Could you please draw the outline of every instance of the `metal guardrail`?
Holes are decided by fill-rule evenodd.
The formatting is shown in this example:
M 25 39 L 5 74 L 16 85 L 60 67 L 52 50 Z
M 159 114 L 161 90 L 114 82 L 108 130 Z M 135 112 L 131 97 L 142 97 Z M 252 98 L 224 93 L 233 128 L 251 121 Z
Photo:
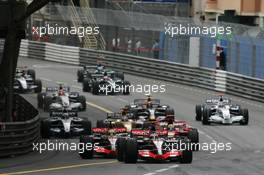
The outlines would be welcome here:
M 249 77 L 219 70 L 197 67 L 193 67 L 188 65 L 165 61 L 130 55 L 112 52 L 65 46 L 47 43 L 42 43 L 41 49 L 30 49 L 38 47 L 39 43 L 29 41 L 28 52 L 29 58 L 34 58 L 34 55 L 40 55 L 45 52 L 44 60 L 60 62 L 69 64 L 80 65 L 84 64 L 93 65 L 99 60 L 104 62 L 108 67 L 125 72 L 126 73 L 134 75 L 177 83 L 216 91 L 225 93 L 261 102 L 264 102 L 264 80 Z M 74 56 L 70 59 L 65 59 L 70 57 L 74 52 Z M 29 47 L 34 44 L 34 47 Z M 40 57 L 36 57 L 37 60 Z M 57 53 L 59 49 L 59 54 Z M 46 45 L 46 47 L 42 48 Z
M 14 114 L 13 118 L 14 122 L 0 122 L 0 157 L 4 157 L 18 155 L 27 153 L 32 151 L 33 143 L 38 141 L 40 134 L 39 128 L 40 128 L 38 111 L 28 102 L 22 97 L 18 95 L 15 95 L 14 106 Z

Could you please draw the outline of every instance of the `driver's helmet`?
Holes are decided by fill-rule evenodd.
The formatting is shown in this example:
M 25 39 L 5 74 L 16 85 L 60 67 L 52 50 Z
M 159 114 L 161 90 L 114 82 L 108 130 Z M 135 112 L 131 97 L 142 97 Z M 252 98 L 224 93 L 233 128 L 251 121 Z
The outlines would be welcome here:
M 65 95 L 64 90 L 62 85 L 60 85 L 59 88 L 58 95 L 60 96 L 64 96 Z
M 147 102 L 151 102 L 152 101 L 151 96 L 148 96 L 147 98 Z
M 219 99 L 220 102 L 223 102 L 224 100 L 222 94 Z
M 173 124 L 169 124 L 168 126 L 168 130 L 171 131 L 175 130 L 174 129 L 174 128 Z
M 146 105 L 147 107 L 148 108 L 152 108 L 153 106 L 152 102 L 150 100 L 149 103 L 148 101 Z
M 149 130 L 155 132 L 156 131 L 156 127 L 154 125 L 150 125 L 148 128 Z
M 22 70 L 21 73 L 22 76 L 25 76 L 26 74 L 25 70 Z

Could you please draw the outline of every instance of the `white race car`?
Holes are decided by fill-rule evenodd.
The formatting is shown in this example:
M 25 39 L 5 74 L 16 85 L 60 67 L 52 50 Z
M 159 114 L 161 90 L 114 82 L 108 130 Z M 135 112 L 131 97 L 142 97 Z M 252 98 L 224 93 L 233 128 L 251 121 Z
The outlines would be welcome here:
M 85 111 L 86 109 L 86 98 L 78 93 L 79 92 L 70 92 L 70 89 L 71 88 L 60 85 L 59 87 L 48 87 L 46 88 L 46 92 L 38 94 L 38 107 L 44 109 L 44 111 L 48 111 L 61 110 L 65 109 L 79 111 Z
M 30 92 L 34 90 L 35 93 L 40 93 L 42 90 L 42 84 L 41 80 L 37 79 L 35 79 L 35 71 L 30 69 L 28 70 L 27 70 L 24 68 L 17 68 L 16 71 L 14 83 L 14 85 L 13 87 L 15 92 L 23 93 L 26 92 Z
M 249 119 L 249 114 L 248 109 L 243 109 L 238 105 L 234 105 L 229 102 L 230 103 L 226 103 L 220 99 L 220 101 L 216 103 L 214 103 L 210 105 L 204 105 L 202 109 L 201 108 L 202 114 L 202 123 L 205 125 L 209 125 L 210 123 L 229 124 L 238 123 L 242 125 L 248 125 Z
M 65 109 L 63 110 L 54 111 L 50 112 L 50 117 L 41 121 L 41 134 L 43 138 L 57 137 L 74 136 L 79 136 L 83 134 L 91 134 L 91 121 L 85 118 L 78 117 L 78 113 L 75 111 L 69 111 Z

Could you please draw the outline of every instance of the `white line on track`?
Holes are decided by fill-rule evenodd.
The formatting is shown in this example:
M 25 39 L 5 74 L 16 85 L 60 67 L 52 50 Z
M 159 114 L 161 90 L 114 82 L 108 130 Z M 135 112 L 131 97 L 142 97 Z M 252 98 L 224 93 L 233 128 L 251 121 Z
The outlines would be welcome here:
M 39 77 L 40 79 L 48 82 L 52 82 L 53 80 L 47 78 L 41 77 Z
M 34 68 L 44 68 L 42 69 L 49 68 L 69 68 L 70 69 L 75 68 L 79 68 L 79 66 L 75 66 L 63 65 L 44 65 L 36 64 L 38 65 L 33 65 Z
M 129 103 L 129 101 L 119 97 L 117 99 L 120 101 L 127 103 Z
M 179 167 L 179 165 L 172 165 L 174 166 L 170 166 L 166 168 L 156 170 L 152 172 L 144 174 L 142 175 L 152 175 L 159 174 L 163 172 L 167 171 L 171 169 Z
M 80 89 L 81 91 L 82 87 L 74 85 L 70 86 L 77 89 Z
M 211 142 L 217 142 L 214 138 L 207 134 L 203 131 L 199 129 L 199 133 L 202 134 L 211 140 L 213 141 Z

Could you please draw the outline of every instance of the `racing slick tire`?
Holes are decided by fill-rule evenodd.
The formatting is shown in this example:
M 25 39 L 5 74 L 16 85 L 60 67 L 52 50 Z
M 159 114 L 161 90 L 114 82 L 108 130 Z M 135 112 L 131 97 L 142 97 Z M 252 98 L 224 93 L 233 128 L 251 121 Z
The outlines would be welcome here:
M 116 148 L 117 152 L 116 156 L 117 154 L 117 159 L 119 162 L 123 162 L 124 160 L 124 151 L 126 143 L 126 139 L 124 138 L 118 138 L 116 142 Z
M 82 82 L 84 77 L 83 76 L 83 70 L 78 70 L 77 73 L 77 80 L 78 82 Z
M 83 92 L 90 92 L 91 88 L 90 90 L 89 82 L 89 79 L 85 78 L 83 81 Z
M 83 159 L 92 159 L 93 157 L 94 145 L 94 141 L 92 137 L 86 135 L 84 136 L 80 136 L 80 150 L 84 150 L 81 152 L 79 152 L 79 156 Z M 88 148 L 87 150 L 85 145 L 88 143 L 93 145 L 91 149 L 88 150 Z
M 202 119 L 202 106 L 200 105 L 196 105 L 196 119 L 195 117 L 196 121 L 201 121 Z
M 97 120 L 96 125 L 97 128 L 106 128 L 106 126 L 104 122 L 104 120 Z
M 35 81 L 36 77 L 36 75 L 35 70 L 31 69 L 29 69 L 28 71 L 27 69 L 27 74 L 31 76 L 33 81 Z
M 92 125 L 90 120 L 85 119 L 85 120 L 82 121 L 82 125 L 84 129 L 84 134 L 87 135 L 91 135 L 92 132 L 91 131 L 92 126 L 91 128 Z
M 46 95 L 45 93 L 38 93 L 37 97 L 38 107 L 39 108 L 41 108 L 42 110 L 44 103 L 44 99 Z
M 205 125 L 210 125 L 210 123 L 209 118 L 211 114 L 209 113 L 211 113 L 210 110 L 211 109 L 205 108 L 203 113 L 202 124 Z
M 42 84 L 41 80 L 37 79 L 35 81 L 35 85 L 38 87 L 34 89 L 35 94 L 36 93 L 40 93 L 42 90 Z
M 166 115 L 175 115 L 174 109 L 170 108 L 167 108 L 166 111 Z
M 52 97 L 48 96 L 47 95 L 44 99 L 44 112 L 48 112 L 50 108 L 50 104 L 51 105 L 53 100 Z
M 126 140 L 126 142 L 124 152 L 124 162 L 127 163 L 137 163 L 138 153 L 137 145 L 137 141 L 133 139 L 130 139 Z
M 92 89 L 91 90 L 93 95 L 99 95 L 99 83 L 97 82 L 93 82 L 92 85 Z
M 122 72 L 116 72 L 115 75 L 116 77 L 121 79 L 122 80 L 126 79 L 124 77 L 124 73 Z
M 248 109 L 241 109 L 241 114 L 244 118 L 244 119 L 240 121 L 240 125 L 248 125 L 249 119 L 249 114 Z
M 180 163 L 183 164 L 188 164 L 192 163 L 193 155 L 193 154 L 192 150 L 191 150 L 187 148 L 188 149 L 183 150 L 182 153 L 181 157 L 180 158 Z M 190 146 L 190 142 L 189 141 L 185 141 L 187 142 L 183 142 L 187 145 L 189 144 Z
M 47 120 L 42 120 L 41 123 L 41 129 L 40 127 L 41 133 L 41 137 L 45 139 L 49 139 L 50 137 L 50 122 Z
M 131 86 L 130 82 L 126 81 L 124 81 L 123 86 L 123 95 L 129 95 L 130 93 L 130 84 Z
M 81 103 L 82 104 L 82 108 L 79 110 L 83 111 L 86 111 L 86 100 L 85 96 L 78 96 L 77 99 L 77 101 Z
M 199 144 L 198 146 L 199 142 L 199 133 L 197 129 L 195 128 L 194 128 L 188 133 L 187 137 L 190 139 L 192 146 L 192 151 L 198 151 L 199 149 Z

